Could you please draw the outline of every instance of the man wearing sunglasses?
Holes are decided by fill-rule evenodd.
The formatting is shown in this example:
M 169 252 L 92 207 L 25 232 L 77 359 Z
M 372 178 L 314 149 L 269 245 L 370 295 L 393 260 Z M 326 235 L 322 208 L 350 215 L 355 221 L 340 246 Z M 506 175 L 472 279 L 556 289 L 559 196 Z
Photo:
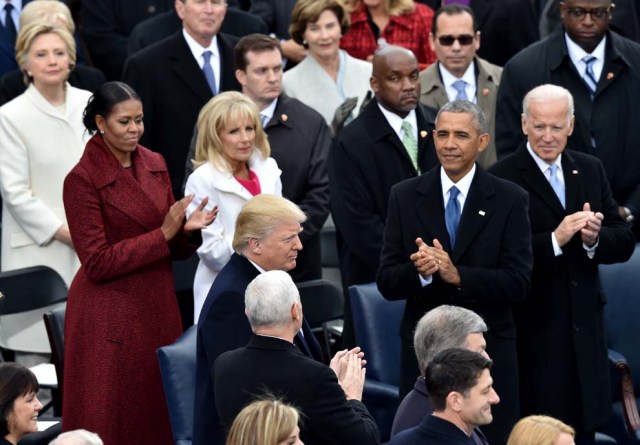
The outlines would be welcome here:
M 470 7 L 452 3 L 437 10 L 434 17 L 430 42 L 436 53 L 438 61 L 420 73 L 421 92 L 420 101 L 424 104 L 438 109 L 448 102 L 457 99 L 469 100 L 477 104 L 489 119 L 489 130 L 490 140 L 486 150 L 480 153 L 477 162 L 485 169 L 491 166 L 496 160 L 496 154 L 494 138 L 495 128 L 495 111 L 497 92 L 502 70 L 502 68 L 478 57 L 476 53 L 480 46 L 480 33 L 477 29 L 474 15 Z
M 639 226 L 636 221 L 640 216 L 640 133 L 635 128 L 640 120 L 640 45 L 610 30 L 610 24 L 615 5 L 609 0 L 564 0 L 559 4 L 563 28 L 517 54 L 505 66 L 498 93 L 496 117 L 496 147 L 499 160 L 515 150 L 523 139 L 520 120 L 520 104 L 526 93 L 537 85 L 551 83 L 567 88 L 575 100 L 575 128 L 567 143 L 567 149 L 584 152 L 597 156 L 602 162 L 621 216 L 632 226 L 637 240 L 640 234 Z

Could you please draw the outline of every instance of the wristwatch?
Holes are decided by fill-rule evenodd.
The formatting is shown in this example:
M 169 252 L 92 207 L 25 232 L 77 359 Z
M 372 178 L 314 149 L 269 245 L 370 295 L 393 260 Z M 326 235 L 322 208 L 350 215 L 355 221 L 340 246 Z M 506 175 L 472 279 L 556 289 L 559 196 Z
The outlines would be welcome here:
M 635 221 L 635 218 L 630 209 L 626 207 L 622 207 L 625 213 L 625 220 L 628 224 L 632 225 Z

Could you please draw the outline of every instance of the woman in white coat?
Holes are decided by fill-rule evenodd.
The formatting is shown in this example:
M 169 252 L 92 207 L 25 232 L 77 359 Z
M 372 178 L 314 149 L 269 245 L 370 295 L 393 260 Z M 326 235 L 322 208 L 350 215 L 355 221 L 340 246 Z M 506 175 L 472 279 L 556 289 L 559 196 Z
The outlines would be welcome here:
M 308 49 L 308 56 L 296 66 L 284 73 L 283 80 L 283 90 L 288 96 L 296 98 L 320 113 L 331 127 L 336 110 L 351 97 L 351 110 L 342 120 L 347 122 L 356 116 L 370 88 L 370 79 L 372 72 L 372 64 L 352 57 L 345 51 L 340 49 L 341 37 L 349 28 L 349 16 L 341 0 L 298 0 L 292 12 L 291 36 L 294 41 Z
M 79 261 L 73 248 L 65 215 L 62 198 L 63 179 L 80 158 L 89 135 L 85 133 L 82 121 L 82 114 L 91 93 L 70 86 L 66 81 L 75 64 L 76 52 L 74 39 L 66 28 L 37 23 L 32 23 L 21 28 L 16 43 L 16 57 L 28 88 L 24 93 L 0 108 L 0 190 L 3 202 L 1 269 L 5 271 L 39 265 L 45 265 L 57 271 L 69 285 L 79 266 Z M 49 307 L 27 313 L 1 317 L 0 346 L 17 351 L 44 353 L 50 352 L 42 315 Z
M 270 158 L 270 147 L 260 121 L 259 109 L 249 98 L 237 92 L 224 92 L 210 100 L 202 109 L 198 117 L 196 149 L 194 164 L 196 168 L 186 182 L 185 195 L 196 195 L 187 211 L 187 215 L 196 208 L 204 197 L 209 196 L 208 211 L 217 205 L 219 212 L 213 224 L 202 230 L 203 243 L 197 251 L 200 259 L 194 281 L 194 323 L 198 322 L 200 312 L 212 283 L 220 270 L 227 262 L 233 253 L 232 244 L 236 219 L 243 205 L 255 195 L 263 193 L 281 195 L 280 171 L 274 159 Z

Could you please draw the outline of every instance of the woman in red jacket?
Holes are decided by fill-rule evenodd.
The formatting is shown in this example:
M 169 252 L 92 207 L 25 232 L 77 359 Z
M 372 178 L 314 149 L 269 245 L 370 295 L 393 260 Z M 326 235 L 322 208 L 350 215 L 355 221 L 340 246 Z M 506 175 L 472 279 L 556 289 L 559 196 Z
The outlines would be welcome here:
M 65 179 L 63 199 L 73 243 L 82 264 L 70 287 L 66 311 L 64 389 L 63 393 L 64 431 L 84 428 L 98 433 L 106 444 L 172 444 L 172 437 L 156 354 L 157 347 L 172 343 L 181 333 L 181 322 L 174 291 L 172 259 L 186 258 L 195 251 L 198 232 L 214 220 L 216 214 L 203 212 L 206 197 L 185 223 L 185 211 L 193 196 L 174 202 L 166 164 L 163 157 L 137 144 L 143 132 L 142 104 L 138 96 L 128 85 L 118 82 L 109 82 L 100 87 L 89 101 L 84 113 L 84 125 L 90 133 L 98 132 L 89 141 L 79 162 Z
M 386 44 L 391 44 L 404 47 L 411 50 L 418 60 L 421 69 L 425 68 L 436 60 L 435 54 L 429 43 L 429 33 L 431 32 L 434 13 L 432 9 L 425 5 L 411 0 L 350 0 L 350 28 L 341 39 L 341 48 L 348 52 L 352 57 L 371 61 L 377 48 Z

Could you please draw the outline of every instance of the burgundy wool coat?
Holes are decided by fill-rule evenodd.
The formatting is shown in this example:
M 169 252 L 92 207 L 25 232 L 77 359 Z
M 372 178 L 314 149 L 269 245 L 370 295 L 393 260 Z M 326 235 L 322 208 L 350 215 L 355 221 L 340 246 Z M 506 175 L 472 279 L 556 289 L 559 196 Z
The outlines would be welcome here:
M 64 180 L 64 203 L 73 242 L 82 264 L 70 287 L 66 311 L 63 407 L 63 431 L 83 428 L 98 433 L 106 445 L 135 444 L 172 445 L 172 436 L 156 353 L 158 347 L 172 343 L 181 333 L 181 322 L 174 291 L 172 258 L 178 259 L 194 252 L 197 246 L 189 245 L 182 231 L 170 242 L 166 243 L 160 228 L 166 214 L 174 201 L 166 165 L 162 157 L 139 145 L 133 155 L 132 170 L 123 168 L 100 138 L 97 134 L 88 143 L 80 161 Z

